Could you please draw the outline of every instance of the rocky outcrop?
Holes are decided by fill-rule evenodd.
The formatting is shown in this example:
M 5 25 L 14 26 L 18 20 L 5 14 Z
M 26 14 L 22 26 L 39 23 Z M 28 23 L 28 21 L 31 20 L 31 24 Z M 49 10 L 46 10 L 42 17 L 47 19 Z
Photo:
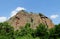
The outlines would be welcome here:
M 31 28 L 36 29 L 37 26 L 41 23 L 45 24 L 47 28 L 48 26 L 49 29 L 54 27 L 54 25 L 51 20 L 47 17 L 40 13 L 38 14 L 34 14 L 31 12 L 29 13 L 23 10 L 19 12 L 16 14 L 16 15 L 11 18 L 10 17 L 9 23 L 16 29 L 18 29 L 24 26 L 25 26 L 26 23 L 30 23 L 31 24 Z

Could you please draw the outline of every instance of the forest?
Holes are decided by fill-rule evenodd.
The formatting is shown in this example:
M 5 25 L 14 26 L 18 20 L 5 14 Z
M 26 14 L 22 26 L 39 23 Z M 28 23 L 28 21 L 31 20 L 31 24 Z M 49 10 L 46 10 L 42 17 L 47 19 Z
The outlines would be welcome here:
M 14 30 L 14 28 L 7 22 L 2 22 L 4 23 L 0 23 L 0 39 L 60 39 L 60 24 L 55 25 L 55 27 L 50 29 L 46 28 L 46 25 L 45 25 L 41 23 L 37 26 L 39 27 L 35 27 L 37 28 L 35 29 L 30 28 L 30 23 L 26 23 L 25 27 L 22 27 L 22 28 L 18 30 Z

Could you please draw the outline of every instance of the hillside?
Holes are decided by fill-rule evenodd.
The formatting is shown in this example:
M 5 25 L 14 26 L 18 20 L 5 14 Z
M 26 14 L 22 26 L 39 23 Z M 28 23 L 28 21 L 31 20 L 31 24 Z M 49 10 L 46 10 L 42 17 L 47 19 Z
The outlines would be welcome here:
M 54 25 L 50 19 L 44 15 L 40 13 L 39 14 L 35 14 L 31 12 L 27 12 L 23 10 L 21 11 L 19 11 L 16 15 L 12 17 L 6 22 L 0 23 L 0 39 L 60 39 L 60 24 L 56 25 Z
M 43 13 L 35 14 L 32 12 L 27 12 L 23 10 L 22 10 L 20 11 L 14 16 L 9 19 L 9 23 L 15 28 L 13 29 L 18 29 L 24 26 L 25 26 L 26 23 L 30 23 L 31 24 L 31 28 L 36 29 L 36 28 L 38 25 L 38 24 L 42 23 L 46 25 L 46 27 L 50 28 L 49 29 L 54 27 L 54 25 L 50 19 L 42 14 Z

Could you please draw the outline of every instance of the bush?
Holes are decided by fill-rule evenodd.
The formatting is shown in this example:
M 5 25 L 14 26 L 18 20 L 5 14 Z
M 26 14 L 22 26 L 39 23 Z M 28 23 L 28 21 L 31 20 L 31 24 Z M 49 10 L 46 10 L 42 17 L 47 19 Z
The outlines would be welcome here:
M 10 27 L 12 26 L 7 23 L 9 22 L 3 22 L 5 23 L 0 23 L 0 30 L 1 28 L 0 33 L 0 37 L 4 39 L 5 38 L 7 39 L 7 38 L 11 39 L 10 38 L 12 39 L 14 34 L 14 30 L 13 27 Z M 4 36 L 5 36 L 5 37 L 4 37 Z
M 31 29 L 30 27 L 30 23 L 28 23 L 24 26 L 26 27 L 24 27 L 19 30 L 14 31 L 14 29 L 15 28 L 11 27 L 12 26 L 7 23 L 9 22 L 3 22 L 5 23 L 0 23 L 0 39 L 60 39 L 60 24 L 56 25 L 55 26 L 55 27 L 48 30 L 48 28 L 45 28 L 47 27 L 43 24 L 39 24 L 36 29 Z

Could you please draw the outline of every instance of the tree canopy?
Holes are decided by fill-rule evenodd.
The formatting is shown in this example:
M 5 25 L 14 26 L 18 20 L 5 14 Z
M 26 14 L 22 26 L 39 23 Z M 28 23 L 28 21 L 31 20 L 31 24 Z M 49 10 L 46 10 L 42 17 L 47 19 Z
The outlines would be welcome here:
M 30 23 L 26 23 L 25 27 L 24 27 L 19 30 L 14 31 L 14 28 L 7 22 L 3 22 L 5 23 L 0 23 L 0 39 L 60 39 L 60 24 L 56 25 L 55 26 L 55 27 L 48 30 L 49 29 L 45 27 L 47 26 L 43 24 L 42 23 L 38 25 L 36 29 L 34 29 L 30 28 Z

